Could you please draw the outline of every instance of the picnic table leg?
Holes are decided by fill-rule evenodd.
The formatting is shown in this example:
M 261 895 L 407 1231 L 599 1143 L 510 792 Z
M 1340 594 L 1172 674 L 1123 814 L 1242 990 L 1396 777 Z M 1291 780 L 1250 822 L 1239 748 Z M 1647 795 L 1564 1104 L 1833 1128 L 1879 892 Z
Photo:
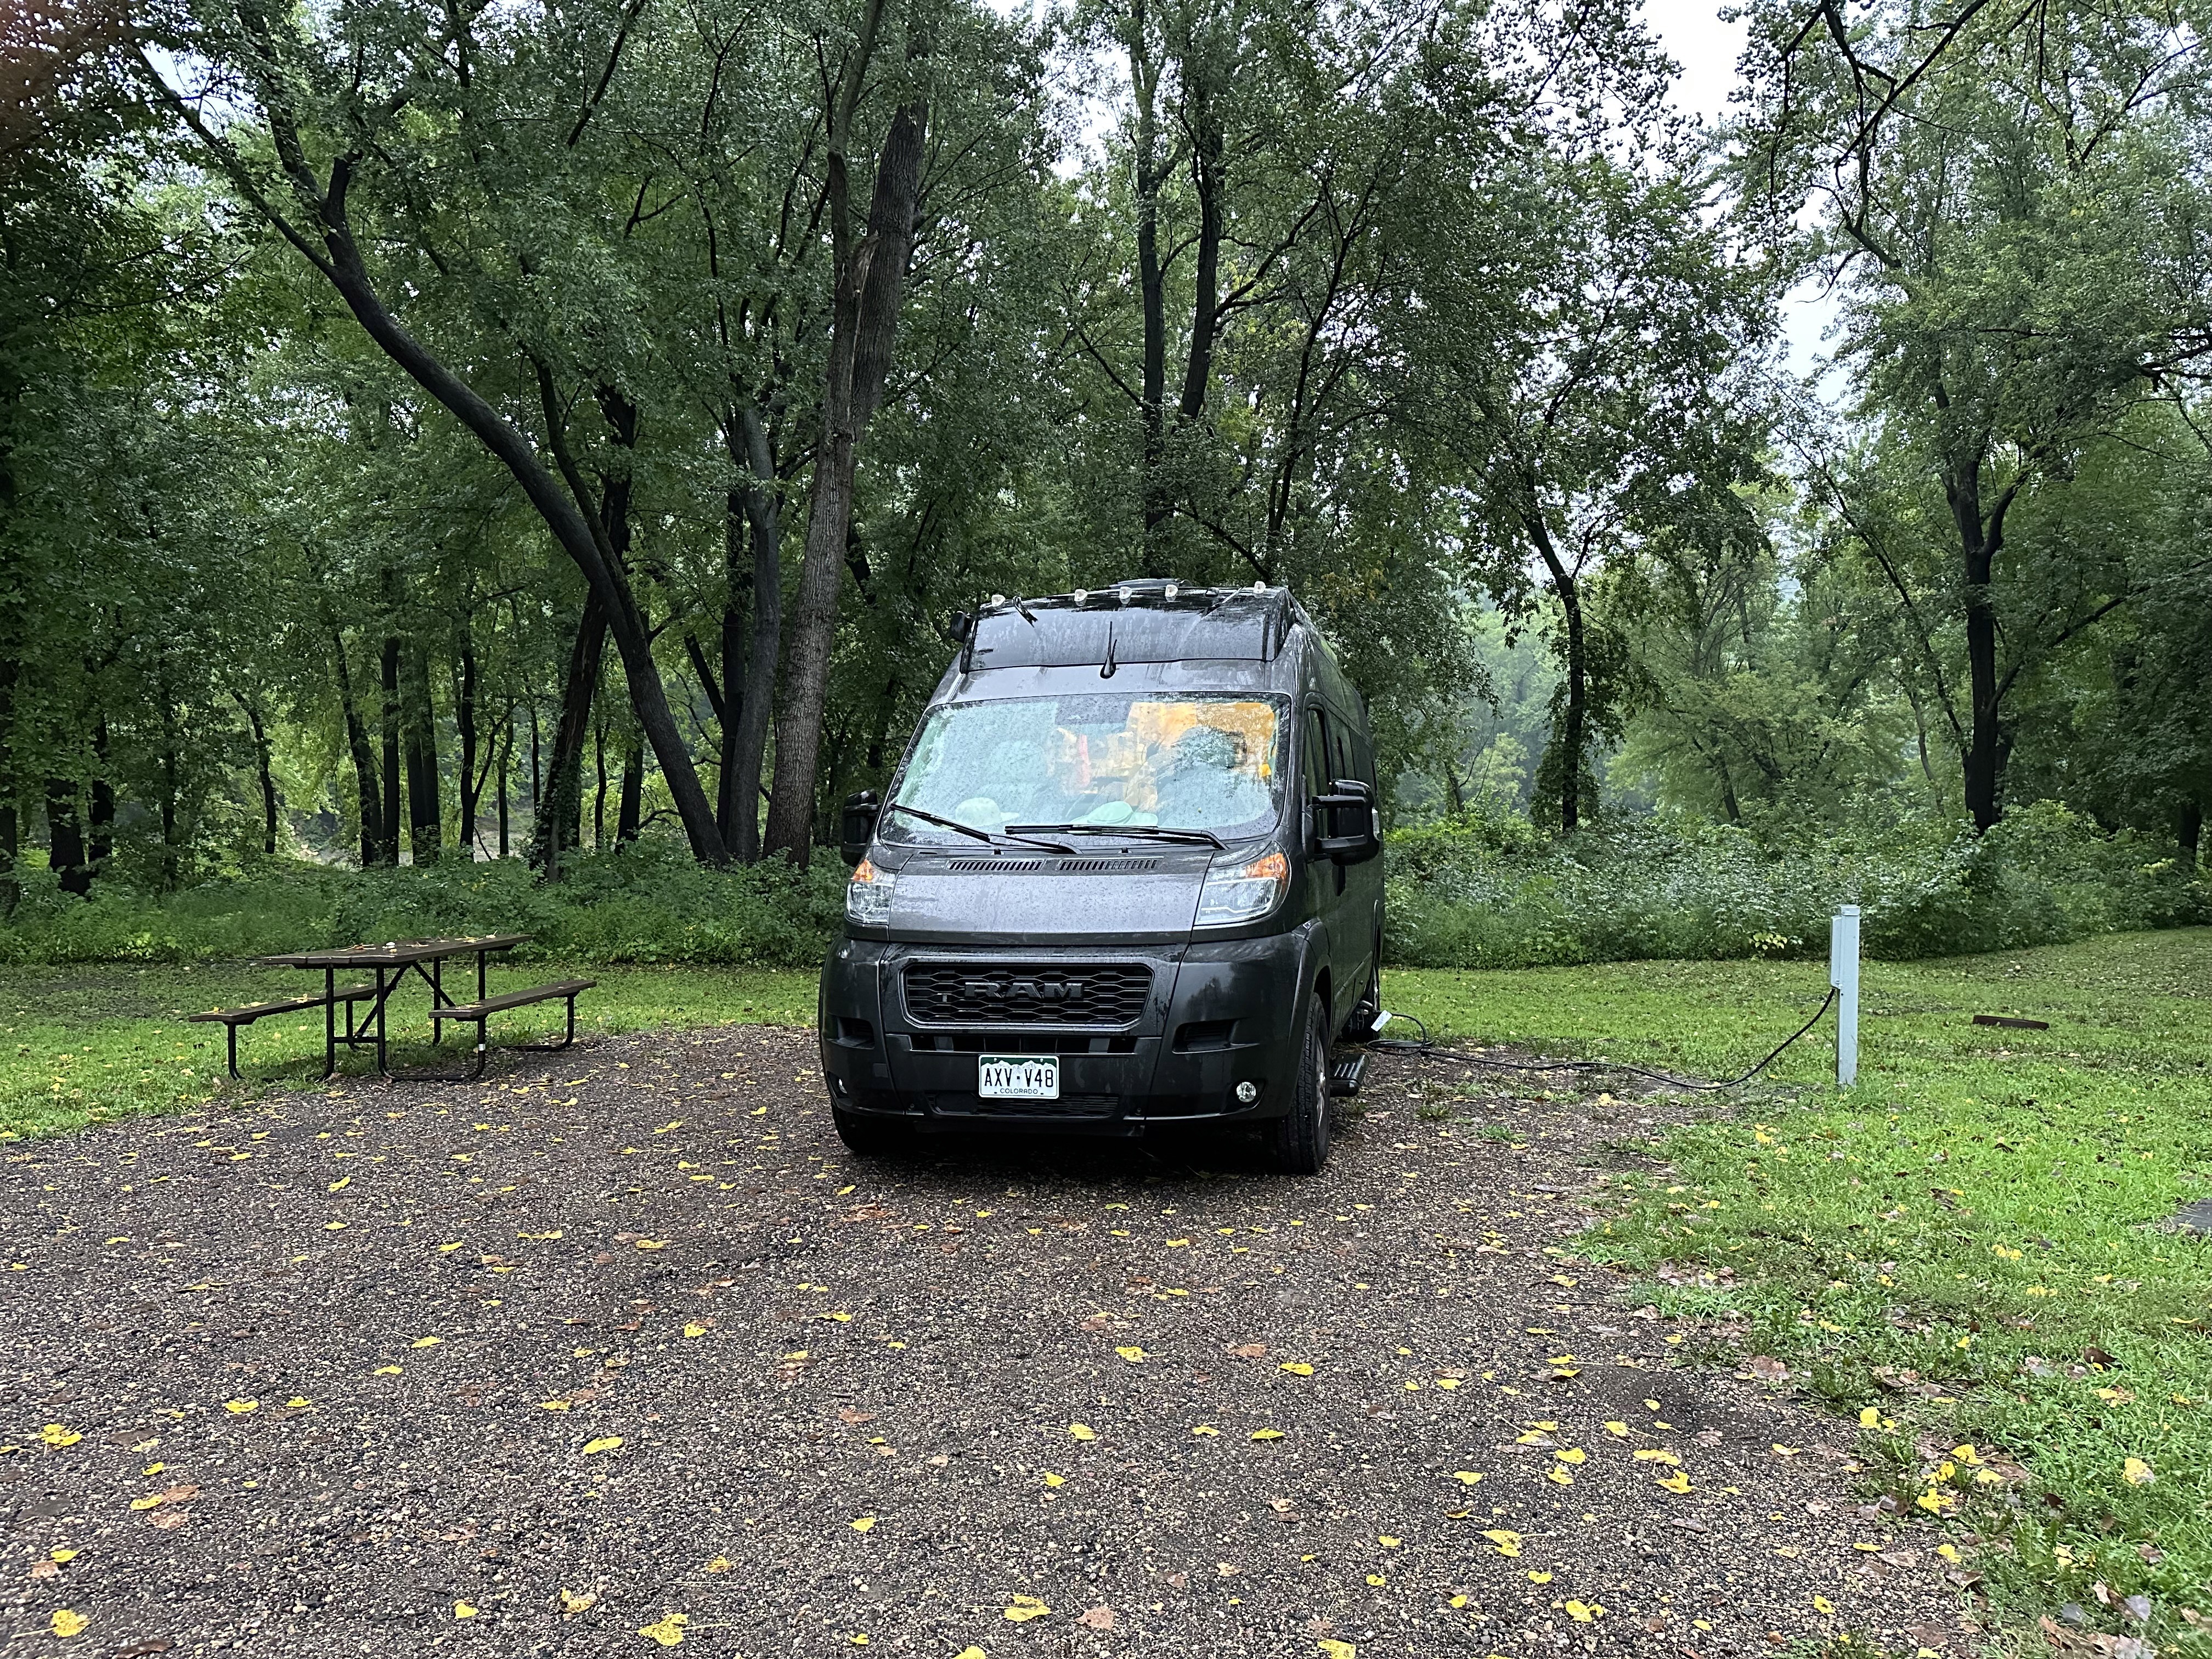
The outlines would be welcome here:
M 376 968 L 375 1046 L 379 1074 L 388 1079 L 390 1075 L 387 1062 L 385 1003 L 387 994 L 385 980 L 386 969 L 380 963 Z
M 237 1026 L 235 1023 L 226 1023 L 228 1066 L 230 1076 L 235 1080 L 243 1081 L 238 1068 L 236 1058 L 236 1040 Z
M 430 984 L 433 994 L 434 1011 L 446 1006 L 441 981 L 442 958 L 434 958 L 430 965 Z M 433 1024 L 433 1047 L 441 1046 L 444 1024 L 434 1017 Z
M 325 966 L 325 1081 L 336 1074 L 336 1020 L 335 966 Z M 349 1026 L 350 1030 L 351 1011 L 349 1006 L 348 1012 Z

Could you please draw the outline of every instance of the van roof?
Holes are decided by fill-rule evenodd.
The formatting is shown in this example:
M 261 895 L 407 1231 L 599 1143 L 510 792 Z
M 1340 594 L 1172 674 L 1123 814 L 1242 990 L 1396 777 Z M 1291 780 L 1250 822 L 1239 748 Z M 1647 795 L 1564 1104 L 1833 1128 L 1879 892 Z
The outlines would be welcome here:
M 959 666 L 969 672 L 1002 669 L 1211 661 L 1272 662 L 1288 643 L 1294 628 L 1313 626 L 1286 588 L 1255 584 L 1248 587 L 1201 586 L 1168 579 L 1133 579 L 1103 588 L 1033 598 L 995 596 L 976 611 Z

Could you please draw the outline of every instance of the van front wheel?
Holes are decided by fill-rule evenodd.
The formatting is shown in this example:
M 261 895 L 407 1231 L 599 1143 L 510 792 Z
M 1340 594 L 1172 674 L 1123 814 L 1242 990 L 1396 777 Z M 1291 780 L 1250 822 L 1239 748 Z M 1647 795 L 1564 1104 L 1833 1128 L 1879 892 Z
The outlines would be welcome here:
M 910 1147 L 913 1133 L 905 1124 L 875 1121 L 832 1107 L 833 1124 L 841 1140 L 850 1152 L 861 1156 L 892 1156 Z
M 1288 1175 L 1319 1174 L 1327 1161 L 1330 1143 L 1327 1011 L 1318 994 L 1310 1000 L 1291 1110 L 1274 1124 L 1272 1149 L 1277 1167 Z

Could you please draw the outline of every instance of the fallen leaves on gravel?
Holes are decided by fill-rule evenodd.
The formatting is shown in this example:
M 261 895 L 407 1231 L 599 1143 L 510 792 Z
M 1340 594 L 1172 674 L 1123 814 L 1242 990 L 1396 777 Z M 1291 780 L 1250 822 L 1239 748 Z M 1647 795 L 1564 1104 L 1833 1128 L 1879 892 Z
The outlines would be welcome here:
M 1270 1427 L 1258 1430 L 1253 1432 L 1249 1438 L 1255 1441 L 1271 1441 L 1285 1437 L 1284 1431 Z
M 1521 1534 L 1509 1528 L 1492 1528 L 1485 1530 L 1482 1535 L 1492 1543 L 1500 1555 L 1509 1558 L 1518 1557 L 1522 1541 Z
M 1139 1363 L 1147 1357 L 1145 1350 L 1139 1346 L 1119 1346 L 1115 1351 L 1121 1358 L 1132 1364 Z
M 1115 1627 L 1115 1613 L 1110 1606 L 1101 1604 L 1087 1609 L 1078 1617 L 1077 1623 L 1084 1627 L 1103 1631 L 1109 1631 Z
M 89 1620 L 86 1616 L 67 1608 L 56 1608 L 51 1615 L 50 1628 L 52 1633 L 58 1638 L 71 1638 L 82 1633 L 88 1626 Z
M 1080 1442 L 1094 1442 L 1097 1437 L 1096 1431 L 1086 1425 L 1079 1423 L 1069 1425 L 1068 1432 L 1071 1437 Z
M 1328 1659 L 1357 1659 L 1357 1649 L 1354 1644 L 1330 1638 L 1320 1638 L 1316 1644 L 1319 1650 Z
M 1026 1623 L 1050 1613 L 1052 1610 L 1042 1599 L 1024 1595 L 1012 1596 L 1009 1606 L 1002 1613 L 1003 1619 L 1014 1623 Z
M 655 1623 L 639 1627 L 638 1633 L 665 1647 L 672 1647 L 681 1644 L 684 1638 L 684 1628 L 688 1622 L 688 1616 L 680 1613 L 668 1613 Z
M 583 1449 L 585 1455 L 593 1455 L 611 1451 L 621 1448 L 624 1443 L 623 1437 L 609 1436 L 596 1438 L 587 1443 Z
M 258 1408 L 258 1400 L 245 1399 L 234 1399 L 225 1402 L 225 1410 L 234 1414 L 241 1415 L 250 1413 Z
M 453 1615 L 456 1620 L 464 1620 L 477 1618 L 480 1609 L 465 1601 L 456 1601 L 453 1606 Z
M 877 1524 L 878 1517 L 872 1516 L 864 1516 L 853 1520 L 849 1524 L 854 1531 L 864 1534 L 872 1529 Z
M 83 1437 L 81 1432 L 73 1431 L 60 1424 L 49 1424 L 43 1426 L 40 1432 L 40 1439 L 48 1446 L 66 1447 L 78 1443 Z
M 595 1593 L 579 1593 L 562 1588 L 559 1593 L 559 1600 L 563 1614 L 571 1616 L 583 1613 L 597 1603 L 599 1598 Z

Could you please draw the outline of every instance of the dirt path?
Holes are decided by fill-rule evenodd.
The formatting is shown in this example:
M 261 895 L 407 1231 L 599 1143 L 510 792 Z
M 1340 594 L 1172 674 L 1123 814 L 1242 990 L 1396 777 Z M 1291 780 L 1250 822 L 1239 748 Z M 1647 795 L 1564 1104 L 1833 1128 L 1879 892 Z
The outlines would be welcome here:
M 0 1200 L 9 1355 L 0 1404 L 9 1653 L 643 1654 L 662 1641 L 731 1655 L 1109 1656 L 1814 1653 L 1829 1633 L 1875 1634 L 1894 1650 L 1961 1651 L 1957 1596 L 1923 1547 L 1855 1509 L 1844 1428 L 1747 1379 L 1672 1369 L 1663 1325 L 1623 1316 L 1606 1276 L 1547 1256 L 1581 1221 L 1576 1194 L 1651 1104 L 1559 1101 L 1528 1106 L 1522 1149 L 1417 1115 L 1403 1065 L 1372 1087 L 1325 1176 L 1306 1182 L 1117 1146 L 998 1142 L 893 1164 L 854 1161 L 834 1140 L 805 1035 L 731 1028 L 611 1041 L 467 1088 L 344 1086 L 183 1121 L 140 1121 L 9 1151 Z

